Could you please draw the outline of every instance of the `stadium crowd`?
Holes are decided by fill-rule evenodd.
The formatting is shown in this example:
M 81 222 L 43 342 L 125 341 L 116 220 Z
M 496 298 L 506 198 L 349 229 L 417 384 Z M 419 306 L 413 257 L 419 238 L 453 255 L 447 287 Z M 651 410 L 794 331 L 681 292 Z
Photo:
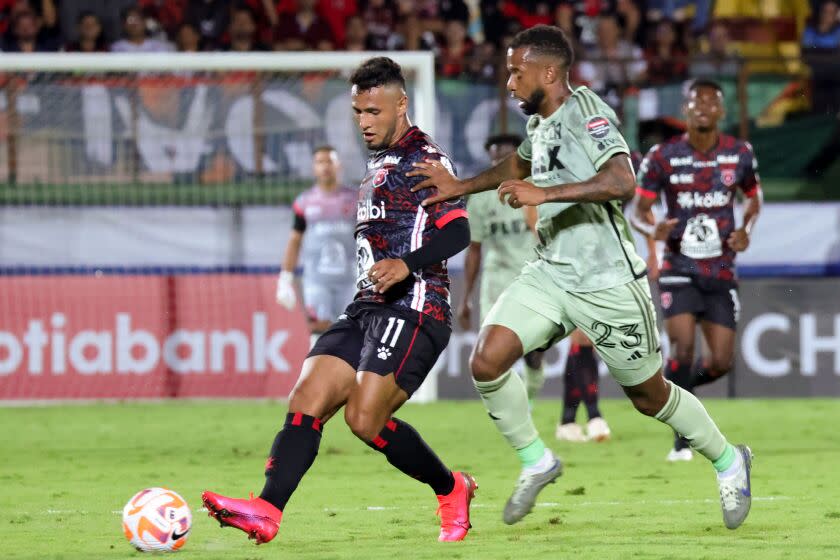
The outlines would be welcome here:
M 805 60 L 813 71 L 815 105 L 835 113 L 833 99 L 840 88 L 837 77 L 840 58 L 840 0 L 731 0 L 723 3 L 710 0 L 167 0 L 0 0 L 0 49 L 6 52 L 150 52 L 347 50 L 429 50 L 435 53 L 438 78 L 461 78 L 478 83 L 497 83 L 504 73 L 500 54 L 517 31 L 542 23 L 558 25 L 573 38 L 578 63 L 573 69 L 572 81 L 587 84 L 617 108 L 622 91 L 634 86 L 656 86 L 699 77 L 734 78 L 746 60 L 753 72 L 794 73 L 803 67 L 790 60 Z

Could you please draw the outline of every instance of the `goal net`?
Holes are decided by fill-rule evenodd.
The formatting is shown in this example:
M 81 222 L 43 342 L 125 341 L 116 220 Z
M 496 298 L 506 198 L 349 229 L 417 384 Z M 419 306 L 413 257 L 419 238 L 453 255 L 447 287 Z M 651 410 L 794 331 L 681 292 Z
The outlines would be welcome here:
M 327 143 L 337 148 L 347 185 L 356 183 L 365 170 L 366 151 L 353 122 L 346 77 L 372 53 L 293 53 L 203 54 L 151 55 L 25 54 L 0 56 L 0 400 L 29 399 L 203 397 L 285 397 L 293 385 L 309 344 L 303 311 L 288 312 L 273 301 L 276 273 L 291 225 L 290 203 L 301 190 L 311 185 L 311 155 L 314 147 Z M 435 122 L 434 71 L 431 53 L 392 53 L 407 75 L 414 122 L 433 135 Z M 435 396 L 433 381 L 420 399 Z

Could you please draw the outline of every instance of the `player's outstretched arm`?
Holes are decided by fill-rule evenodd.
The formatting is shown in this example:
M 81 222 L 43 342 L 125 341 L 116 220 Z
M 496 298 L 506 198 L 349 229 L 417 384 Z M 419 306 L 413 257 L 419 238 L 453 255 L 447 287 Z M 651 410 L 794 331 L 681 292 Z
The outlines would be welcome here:
M 588 202 L 599 203 L 614 200 L 630 200 L 635 190 L 635 179 L 628 155 L 621 153 L 607 160 L 592 178 L 582 182 L 543 187 L 538 187 L 526 181 L 518 180 L 509 180 L 502 183 L 498 190 L 500 200 L 514 208 L 537 205 L 554 202 L 564 202 L 569 203 Z
M 413 163 L 415 170 L 405 173 L 407 177 L 421 176 L 426 178 L 412 188 L 412 192 L 433 187 L 437 189 L 437 193 L 428 197 L 421 204 L 426 207 L 444 201 L 475 193 L 494 189 L 504 181 L 512 179 L 523 179 L 530 174 L 530 162 L 522 158 L 515 152 L 505 158 L 496 165 L 471 178 L 461 180 L 456 177 L 438 160 Z

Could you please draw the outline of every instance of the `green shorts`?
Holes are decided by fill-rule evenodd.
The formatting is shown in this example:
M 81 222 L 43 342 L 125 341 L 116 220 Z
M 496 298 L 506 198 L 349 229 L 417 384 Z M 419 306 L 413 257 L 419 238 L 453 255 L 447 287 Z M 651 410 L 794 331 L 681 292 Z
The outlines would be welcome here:
M 557 286 L 547 269 L 551 264 L 540 259 L 527 265 L 513 283 L 509 285 L 488 313 L 482 325 L 501 325 L 516 333 L 526 354 L 534 350 L 547 348 L 571 333 L 576 328 L 580 328 L 593 343 L 612 375 L 621 386 L 632 386 L 640 384 L 660 371 L 663 364 L 654 308 L 646 277 L 613 288 L 592 292 L 568 292 Z

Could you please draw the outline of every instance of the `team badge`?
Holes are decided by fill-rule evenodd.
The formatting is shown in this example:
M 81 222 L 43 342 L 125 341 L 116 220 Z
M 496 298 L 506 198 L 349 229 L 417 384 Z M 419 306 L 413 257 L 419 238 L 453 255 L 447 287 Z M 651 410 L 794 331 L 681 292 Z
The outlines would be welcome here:
M 378 170 L 374 176 L 373 183 L 373 187 L 379 187 L 385 184 L 388 174 L 388 169 L 384 167 Z
M 720 174 L 722 183 L 728 187 L 732 186 L 736 180 L 736 173 L 734 169 L 728 169 L 722 168 Z
M 586 124 L 586 128 L 589 135 L 596 140 L 602 140 L 609 134 L 610 128 L 609 121 L 603 117 L 596 116 L 590 119 Z
M 669 309 L 672 304 L 672 292 L 661 292 L 660 296 L 661 302 L 661 307 L 664 309 Z

